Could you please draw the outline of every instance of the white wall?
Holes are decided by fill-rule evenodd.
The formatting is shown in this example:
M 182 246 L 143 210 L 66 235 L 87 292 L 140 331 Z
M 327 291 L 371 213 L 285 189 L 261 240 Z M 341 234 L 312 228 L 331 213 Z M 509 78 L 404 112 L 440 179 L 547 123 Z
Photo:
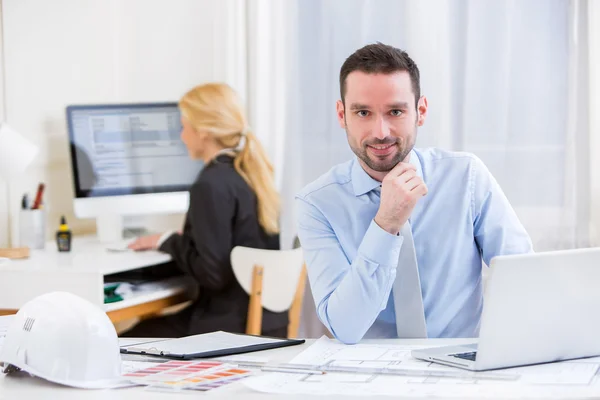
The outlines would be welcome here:
M 9 184 L 10 215 L 17 215 L 21 194 L 27 191 L 32 195 L 38 182 L 46 182 L 46 208 L 49 212 L 48 231 L 49 238 L 58 226 L 60 215 L 65 214 L 75 233 L 90 232 L 96 228 L 93 220 L 75 220 L 72 207 L 73 190 L 71 182 L 65 107 L 71 104 L 133 102 L 176 101 L 188 89 L 197 84 L 209 81 L 226 81 L 245 95 L 245 13 L 243 0 L 109 0 L 3 0 L 2 5 L 5 81 L 6 122 L 41 146 L 42 151 L 23 179 Z M 146 218 L 150 227 L 156 229 L 179 226 L 182 216 Z M 3 194 L 0 185 L 0 227 L 6 222 L 2 219 Z M 12 223 L 12 239 L 18 238 L 17 223 Z

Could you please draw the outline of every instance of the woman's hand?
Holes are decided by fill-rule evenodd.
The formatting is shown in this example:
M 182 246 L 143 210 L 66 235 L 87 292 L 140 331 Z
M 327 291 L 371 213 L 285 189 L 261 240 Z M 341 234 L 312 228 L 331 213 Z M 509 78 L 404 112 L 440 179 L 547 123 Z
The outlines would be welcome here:
M 158 242 L 162 235 L 161 233 L 152 235 L 140 237 L 128 245 L 128 248 L 138 251 L 149 250 L 156 249 Z

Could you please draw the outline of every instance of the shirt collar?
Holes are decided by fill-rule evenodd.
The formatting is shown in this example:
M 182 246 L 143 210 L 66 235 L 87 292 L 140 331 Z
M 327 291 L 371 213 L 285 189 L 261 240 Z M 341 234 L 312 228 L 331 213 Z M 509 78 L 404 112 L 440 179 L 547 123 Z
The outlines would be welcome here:
M 380 186 L 380 182 L 372 178 L 365 172 L 357 158 L 355 158 L 352 166 L 351 177 L 355 196 L 359 196 L 367 193 Z M 423 177 L 421 164 L 416 153 L 413 148 L 410 153 L 410 157 L 409 162 L 416 167 L 417 175 L 422 178 Z
M 224 162 L 228 163 L 232 163 L 235 157 L 235 155 L 234 154 L 226 153 L 219 153 L 221 154 L 217 154 L 213 159 L 212 162 L 219 162 L 223 163 Z

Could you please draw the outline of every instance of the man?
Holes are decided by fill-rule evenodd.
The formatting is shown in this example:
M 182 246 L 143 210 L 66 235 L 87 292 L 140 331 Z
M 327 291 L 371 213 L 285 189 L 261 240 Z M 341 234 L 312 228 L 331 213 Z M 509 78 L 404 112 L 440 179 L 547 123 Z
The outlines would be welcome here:
M 473 155 L 433 149 L 421 150 L 414 148 L 418 126 L 424 125 L 428 109 L 427 99 L 420 94 L 419 70 L 407 52 L 379 43 L 360 48 L 344 62 L 340 72 L 341 99 L 337 103 L 337 117 L 357 158 L 335 167 L 305 188 L 297 195 L 298 233 L 305 254 L 311 286 L 319 318 L 337 339 L 345 343 L 356 343 L 364 337 L 477 337 L 482 307 L 482 258 L 488 265 L 493 256 L 532 252 L 531 241 L 496 181 L 481 161 Z

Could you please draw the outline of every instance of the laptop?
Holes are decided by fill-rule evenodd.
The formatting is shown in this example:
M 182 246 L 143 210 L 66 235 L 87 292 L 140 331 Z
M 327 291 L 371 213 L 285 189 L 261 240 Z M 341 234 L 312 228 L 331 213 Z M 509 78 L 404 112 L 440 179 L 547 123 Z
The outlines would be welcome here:
M 496 257 L 490 263 L 491 270 L 486 289 L 478 343 L 415 350 L 410 353 L 415 358 L 474 371 L 479 371 L 552 362 L 600 355 L 600 248 L 590 248 Z

